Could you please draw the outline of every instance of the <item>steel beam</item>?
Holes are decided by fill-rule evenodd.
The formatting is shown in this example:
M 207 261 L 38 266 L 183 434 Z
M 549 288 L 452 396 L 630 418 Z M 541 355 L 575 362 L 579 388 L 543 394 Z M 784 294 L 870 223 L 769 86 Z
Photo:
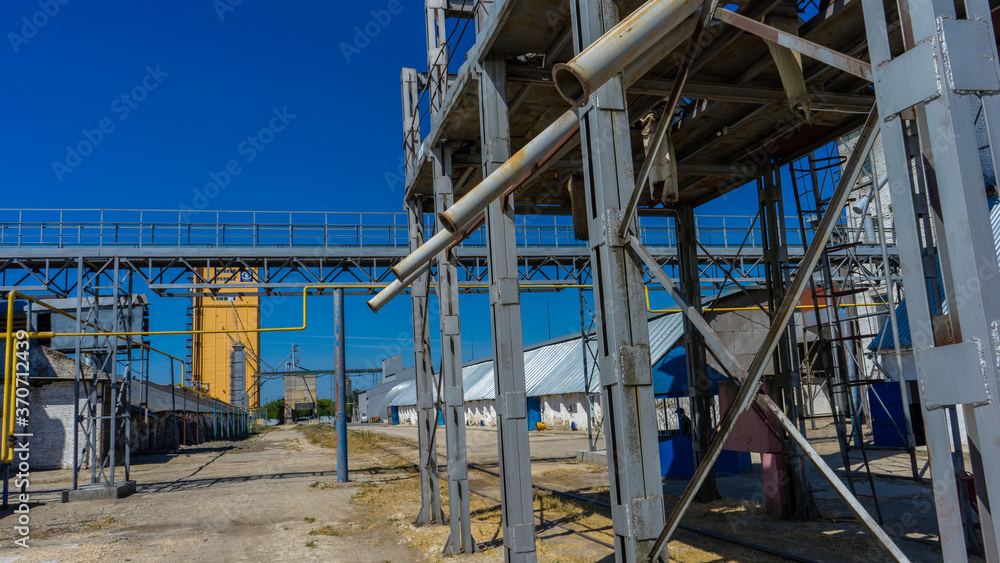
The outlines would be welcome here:
M 872 72 L 870 64 L 808 40 L 786 32 L 723 8 L 718 8 L 713 15 L 720 20 L 776 44 L 787 48 L 820 62 L 866 80 L 872 81 Z
M 685 317 L 685 333 L 684 338 L 688 375 L 692 433 L 695 462 L 699 463 L 708 449 L 715 429 L 712 417 L 713 398 L 711 393 L 704 337 L 693 327 L 690 320 Z M 701 296 L 700 271 L 697 258 L 698 252 L 694 208 L 690 203 L 682 203 L 678 205 L 676 224 L 678 235 L 678 247 L 680 278 L 680 286 L 687 300 L 696 311 L 701 312 Z M 714 471 L 707 477 L 697 496 L 697 501 L 706 502 L 722 498 L 718 491 Z
M 955 3 L 901 1 L 903 52 L 893 57 L 884 4 L 870 0 L 862 1 L 880 116 L 883 121 L 883 146 L 889 180 L 916 365 L 944 560 L 966 560 L 960 498 L 957 491 L 947 426 L 947 410 L 955 405 L 964 411 L 986 561 L 1000 561 L 1000 519 L 991 504 L 1000 498 L 1000 407 L 993 396 L 1000 383 L 998 341 L 1000 282 L 972 102 L 982 103 L 994 171 L 998 162 L 1000 109 L 995 99 L 1000 90 L 1000 78 L 990 6 L 981 0 L 960 3 L 965 14 L 957 14 Z M 927 279 L 943 289 L 928 291 Z
M 609 78 L 590 98 L 593 105 L 579 114 L 583 161 L 590 163 L 584 172 L 587 214 L 593 271 L 598 350 L 598 363 L 601 382 L 615 548 L 617 561 L 638 561 L 649 553 L 657 530 L 663 521 L 663 501 L 657 437 L 657 425 L 649 351 L 649 341 L 642 270 L 626 253 L 625 242 L 617 236 L 622 209 L 633 188 L 630 133 L 623 78 L 620 73 Z M 610 0 L 574 0 L 571 4 L 575 50 L 579 53 L 603 36 L 618 19 L 616 4 Z
M 524 369 L 515 226 L 512 196 L 493 202 L 486 209 L 489 256 L 491 317 L 496 397 L 497 425 L 501 487 L 502 530 L 505 561 L 536 561 L 533 504 L 527 422 L 526 387 Z M 481 135 L 484 158 L 484 177 L 488 177 L 510 159 L 510 145 L 506 93 L 506 64 L 502 54 L 490 54 L 483 61 L 479 85 Z
M 721 423 L 717 435 L 677 504 L 671 513 L 667 524 L 657 538 L 652 554 L 657 555 L 664 547 L 709 472 L 713 470 L 714 464 L 731 434 L 738 419 L 751 405 L 759 390 L 764 369 L 794 313 L 797 304 L 821 256 L 823 250 L 839 219 L 840 215 L 861 170 L 863 162 L 871 150 L 878 128 L 877 116 L 874 111 L 869 117 L 854 151 L 844 167 L 844 171 L 829 203 L 828 210 L 823 216 L 793 281 L 785 295 L 760 348 L 755 355 L 746 379 L 726 416 Z
M 451 531 L 445 550 L 448 554 L 472 553 L 478 550 L 471 531 L 464 395 L 459 307 L 459 290 L 457 280 L 457 267 L 451 252 L 447 250 L 437 258 L 437 292 L 441 338 L 441 363 L 440 374 L 443 390 L 445 427 L 447 446 L 447 471 L 449 498 L 449 515 Z M 450 160 L 451 149 L 446 146 L 432 149 L 430 157 L 433 170 L 435 197 L 435 211 L 442 211 L 451 205 L 454 200 Z
M 764 254 L 769 310 L 773 311 L 784 298 L 787 281 L 786 274 L 789 270 L 787 236 L 785 225 L 781 223 L 779 218 L 783 217 L 783 205 L 781 197 L 780 168 L 770 162 L 765 168 L 758 192 L 761 237 L 764 242 Z M 781 517 L 805 520 L 818 516 L 811 493 L 804 465 L 794 443 L 786 433 L 781 436 L 782 456 L 779 462 L 778 486 L 784 488 L 783 497 L 788 501 L 781 504 Z M 786 322 L 786 328 L 779 341 L 773 357 L 774 391 L 778 398 L 777 403 L 784 409 L 784 413 L 789 420 L 799 419 L 795 392 L 800 386 L 799 372 L 792 360 L 795 347 L 793 322 Z
M 758 394 L 754 401 L 764 409 L 777 417 L 782 428 L 803 451 L 830 483 L 836 492 L 879 543 L 881 547 L 897 561 L 907 561 L 906 557 L 872 518 L 852 493 L 843 484 L 838 477 L 795 426 L 794 422 L 786 416 L 781 407 L 765 394 Z M 682 295 L 673 282 L 663 271 L 649 252 L 636 238 L 632 237 L 629 244 L 634 253 L 646 266 L 651 274 L 666 287 L 680 307 L 687 320 L 703 336 L 708 347 L 730 377 L 743 387 L 748 384 L 749 376 L 732 353 L 726 348 L 700 312 Z M 686 498 L 690 503 L 689 491 L 698 490 L 689 484 L 684 496 L 675 508 L 664 532 L 668 531 L 678 523 L 673 517 L 678 514 L 677 509 Z M 662 532 L 648 559 L 653 560 L 666 545 L 670 534 Z M 714 460 L 708 463 L 708 467 L 714 466 Z
M 421 508 L 416 520 L 417 525 L 424 525 L 444 522 L 441 506 L 435 435 L 436 418 L 434 406 L 434 391 L 436 387 L 430 363 L 430 349 L 428 311 L 428 297 L 429 273 L 423 273 L 412 280 L 411 293 L 411 303 L 414 339 L 415 384 L 417 397 L 418 442 L 421 497 Z M 413 251 L 422 244 L 424 236 L 423 207 L 417 196 L 413 196 L 406 201 L 408 215 L 410 247 Z

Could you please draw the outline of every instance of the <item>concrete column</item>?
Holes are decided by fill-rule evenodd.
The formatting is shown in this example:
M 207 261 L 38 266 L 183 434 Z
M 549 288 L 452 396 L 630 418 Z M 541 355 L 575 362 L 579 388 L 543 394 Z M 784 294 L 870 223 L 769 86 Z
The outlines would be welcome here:
M 499 453 L 499 467 L 501 478 L 502 527 L 505 561 L 536 561 L 532 486 L 531 481 L 521 319 L 519 296 L 515 222 L 513 198 L 509 197 L 492 202 L 485 212 L 488 238 L 491 312 Z M 481 133 L 484 177 L 497 169 L 510 157 L 510 147 L 506 92 L 506 66 L 503 54 L 493 53 L 485 58 L 479 84 Z
M 634 186 L 629 120 L 622 78 L 620 73 L 598 90 L 590 100 L 593 105 L 580 113 L 586 199 L 594 287 L 598 350 L 604 417 L 608 448 L 608 469 L 617 561 L 637 561 L 646 557 L 665 522 L 658 448 L 656 412 L 652 384 L 643 273 L 618 235 L 622 210 L 627 204 Z M 619 21 L 616 4 L 611 0 L 575 0 L 571 3 L 575 52 L 580 52 Z

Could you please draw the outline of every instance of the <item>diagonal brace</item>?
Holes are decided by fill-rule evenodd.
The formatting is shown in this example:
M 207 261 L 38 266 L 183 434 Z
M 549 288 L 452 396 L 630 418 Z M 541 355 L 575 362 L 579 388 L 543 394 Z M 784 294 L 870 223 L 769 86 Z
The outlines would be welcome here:
M 803 451 L 872 535 L 876 538 L 884 550 L 897 561 L 908 561 L 906 557 L 837 476 L 795 426 L 794 422 L 787 418 L 780 406 L 765 394 L 757 394 L 755 401 L 762 407 L 776 416 L 781 426 Z M 708 346 L 727 372 L 742 385 L 748 381 L 748 374 L 695 307 L 678 291 L 676 286 L 657 263 L 651 254 L 634 235 L 629 241 L 630 246 L 652 274 L 668 291 L 680 307 L 682 312 L 704 338 Z M 696 474 L 675 507 L 664 530 L 667 534 L 661 536 L 665 545 L 700 486 L 692 486 L 699 474 Z M 714 460 L 726 442 L 719 439 L 723 436 L 728 438 L 732 428 L 723 428 L 727 422 L 735 423 L 743 412 L 731 417 L 735 409 L 731 409 L 709 451 L 712 460 L 709 464 L 703 461 L 701 467 L 713 468 Z M 659 540 L 652 551 L 650 561 L 655 557 L 661 544 Z
M 870 64 L 832 49 L 778 29 L 721 7 L 714 12 L 715 17 L 721 21 L 776 44 L 785 47 L 815 60 L 871 82 L 873 78 Z
M 840 180 L 829 202 L 828 208 L 815 231 L 815 235 L 803 257 L 795 277 L 777 311 L 761 346 L 758 350 L 748 371 L 748 376 L 738 393 L 732 407 L 720 426 L 719 433 L 700 464 L 651 551 L 651 558 L 655 559 L 666 544 L 666 539 L 673 531 L 712 467 L 732 432 L 736 421 L 750 406 L 760 388 L 764 368 L 793 315 L 796 305 L 819 262 L 822 252 L 840 217 L 841 210 L 846 204 L 851 191 L 861 171 L 864 160 L 868 157 L 879 129 L 878 107 L 872 107 L 855 149 L 846 163 Z
M 700 48 L 701 39 L 712 20 L 714 12 L 718 9 L 719 0 L 704 0 L 702 11 L 698 18 L 692 37 L 688 44 L 684 58 L 681 63 L 665 108 L 653 137 L 650 149 L 636 178 L 635 184 L 621 220 L 618 233 L 620 238 L 625 238 L 631 223 L 631 218 L 635 214 L 643 188 L 648 179 L 654 161 L 661 153 L 667 132 L 673 124 L 673 115 L 680 98 L 682 91 Z

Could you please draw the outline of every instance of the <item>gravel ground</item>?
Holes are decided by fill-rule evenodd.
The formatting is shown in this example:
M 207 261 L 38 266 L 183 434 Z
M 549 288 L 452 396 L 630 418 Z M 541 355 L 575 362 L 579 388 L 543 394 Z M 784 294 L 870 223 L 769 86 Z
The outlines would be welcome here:
M 293 427 L 280 427 L 242 442 L 228 443 L 216 442 L 182 449 L 178 455 L 141 458 L 134 461 L 131 475 L 138 483 L 138 492 L 119 501 L 89 501 L 59 504 L 59 492 L 69 486 L 69 471 L 56 471 L 33 474 L 32 498 L 42 502 L 32 507 L 30 549 L 12 547 L 14 518 L 8 510 L 0 520 L 0 561 L 330 561 L 413 561 L 415 553 L 398 544 L 392 530 L 351 528 L 367 518 L 351 501 L 359 483 L 335 484 L 335 452 L 310 443 Z M 322 479 L 324 487 L 310 486 Z

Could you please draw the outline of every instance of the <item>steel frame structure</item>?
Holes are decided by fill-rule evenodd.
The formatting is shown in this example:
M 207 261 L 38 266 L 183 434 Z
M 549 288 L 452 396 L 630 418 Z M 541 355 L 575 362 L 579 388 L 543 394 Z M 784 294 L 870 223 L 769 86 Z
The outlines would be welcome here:
M 1000 311 L 984 297 L 1000 283 L 971 127 L 969 96 L 981 95 L 987 120 L 995 116 L 1000 83 L 989 2 L 972 0 L 955 5 L 938 0 L 919 5 L 903 0 L 888 19 L 881 1 L 820 4 L 807 24 L 781 28 L 781 1 L 739 3 L 737 13 L 706 0 L 686 53 L 662 64 L 657 78 L 635 89 L 627 68 L 682 22 L 670 0 L 652 0 L 638 7 L 649 21 L 629 17 L 629 26 L 610 28 L 637 3 L 587 0 L 564 2 L 477 2 L 472 10 L 448 14 L 439 0 L 427 0 L 446 15 L 465 19 L 475 12 L 477 37 L 464 66 L 446 83 L 440 63 L 428 73 L 439 81 L 430 133 L 421 144 L 419 131 L 407 138 L 407 194 L 427 193 L 434 159 L 428 150 L 445 141 L 462 148 L 451 155 L 452 163 L 485 164 L 482 173 L 456 171 L 456 205 L 438 216 L 458 239 L 483 209 L 497 231 L 519 211 L 576 214 L 579 203 L 552 191 L 582 173 L 599 326 L 604 321 L 601 375 L 608 407 L 609 469 L 617 560 L 657 559 L 709 472 L 739 416 L 756 403 L 779 420 L 792 458 L 809 458 L 891 558 L 907 559 L 797 429 L 796 380 L 787 325 L 823 254 L 828 287 L 845 280 L 832 277 L 862 259 L 882 266 L 886 285 L 891 284 L 888 245 L 838 255 L 826 247 L 831 234 L 843 226 L 840 216 L 884 120 L 891 181 L 908 181 L 907 189 L 893 191 L 917 202 L 896 208 L 897 221 L 912 222 L 898 239 L 909 246 L 901 258 L 907 287 L 924 287 L 940 260 L 949 312 L 927 296 L 910 305 L 911 317 L 937 329 L 924 334 L 917 364 L 923 391 L 925 423 L 933 427 L 932 468 L 943 536 L 960 539 L 945 546 L 946 559 L 963 559 L 961 514 L 941 407 L 964 403 L 974 449 L 989 446 L 974 453 L 980 507 L 987 502 L 999 468 L 983 466 L 980 456 L 993 458 L 1000 411 L 989 405 L 988 390 L 998 382 L 990 344 Z M 868 114 L 864 130 L 806 250 L 792 253 L 791 230 L 778 226 L 773 189 L 765 194 L 768 249 L 764 276 L 753 281 L 773 287 L 773 323 L 749 370 L 740 366 L 660 265 L 632 220 L 636 208 L 657 203 L 641 191 L 661 140 L 672 130 L 681 200 L 696 206 L 769 172 L 772 160 L 790 163 L 863 123 L 860 114 Z M 656 466 L 655 452 L 623 445 L 616 423 L 631 422 L 633 438 L 645 432 L 640 414 L 614 412 L 618 386 L 630 386 L 633 407 L 643 404 L 644 366 L 632 348 L 643 346 L 644 322 L 618 332 L 640 313 L 628 293 L 640 264 L 669 291 L 716 359 L 742 387 L 701 461 L 694 477 L 654 543 L 649 528 L 660 519 L 659 490 L 643 472 Z M 694 81 L 685 92 L 686 76 L 710 65 L 719 54 L 744 48 L 751 39 L 769 50 L 728 83 L 713 89 Z M 659 106 L 668 91 L 665 116 L 633 187 L 629 122 Z M 777 67 L 784 96 L 749 111 L 730 110 L 740 89 Z M 759 392 L 762 373 L 780 346 L 777 371 L 785 373 L 780 405 Z M 537 90 L 554 84 L 565 100 L 578 107 L 579 129 L 571 126 Z M 928 373 L 950 360 L 970 374 L 958 390 L 946 389 Z M 518 125 L 524 148 L 508 161 L 510 141 L 497 150 L 494 136 L 513 139 L 514 108 L 528 108 Z M 528 20 L 544 12 L 550 27 L 569 23 L 543 38 L 530 36 Z M 429 254 L 421 247 L 395 273 L 401 279 L 427 264 Z M 987 508 L 984 524 L 988 560 L 996 560 L 996 525 Z M 513 239 L 490 236 L 490 254 L 509 256 L 518 250 Z M 770 132 L 776 103 L 788 99 L 794 117 Z M 962 294 L 955 288 L 979 263 L 984 284 Z M 494 330 L 494 349 L 520 346 L 519 333 Z M 687 247 L 682 274 L 689 298 L 695 274 Z M 410 118 L 419 122 L 419 75 L 412 71 L 414 90 Z M 573 59 L 555 66 L 551 83 L 543 72 L 564 55 L 572 36 Z M 892 58 L 888 46 L 901 30 L 905 54 Z M 963 197 L 935 197 L 943 185 L 957 185 Z M 871 111 L 873 97 L 855 94 L 873 82 L 880 109 Z M 866 33 L 848 38 L 842 32 L 863 18 Z M 534 554 L 506 550 L 506 560 L 529 560 Z M 926 123 L 944 124 L 943 134 L 930 136 Z M 480 131 L 467 126 L 474 110 L 479 109 Z M 810 128 L 813 133 L 782 144 L 794 132 Z M 521 517 L 504 505 L 505 543 L 508 519 Z M 503 279 L 491 281 L 503 303 Z M 530 77 L 523 85 L 507 87 L 514 77 Z M 871 47 L 872 64 L 856 58 Z M 675 112 L 682 90 L 691 97 Z M 544 170 L 564 170 L 549 181 Z M 699 286 L 705 287 L 705 271 L 698 268 Z M 713 16 L 726 24 L 709 29 Z M 435 44 L 436 54 L 447 53 L 447 46 Z M 717 160 L 705 163 L 710 146 Z M 821 82 L 827 91 L 806 90 Z M 763 92 L 757 85 L 741 95 Z M 936 253 L 920 247 L 945 246 Z M 574 153 L 577 129 L 581 148 Z
M 974 98 L 979 98 L 985 115 L 993 169 L 1000 163 L 1000 108 L 997 104 L 1000 80 L 990 4 L 977 0 L 956 3 L 900 1 L 899 10 L 906 15 L 902 31 L 904 53 L 892 55 L 884 5 L 868 0 L 863 2 L 885 152 L 907 302 L 934 486 L 935 504 L 945 560 L 963 560 L 967 553 L 962 525 L 963 511 L 955 485 L 954 459 L 947 429 L 948 407 L 960 407 L 965 415 L 986 560 L 999 561 L 1000 520 L 990 506 L 1000 496 L 1000 439 L 1000 409 L 990 393 L 1000 382 L 1000 341 L 998 337 L 1000 281 L 975 128 Z

